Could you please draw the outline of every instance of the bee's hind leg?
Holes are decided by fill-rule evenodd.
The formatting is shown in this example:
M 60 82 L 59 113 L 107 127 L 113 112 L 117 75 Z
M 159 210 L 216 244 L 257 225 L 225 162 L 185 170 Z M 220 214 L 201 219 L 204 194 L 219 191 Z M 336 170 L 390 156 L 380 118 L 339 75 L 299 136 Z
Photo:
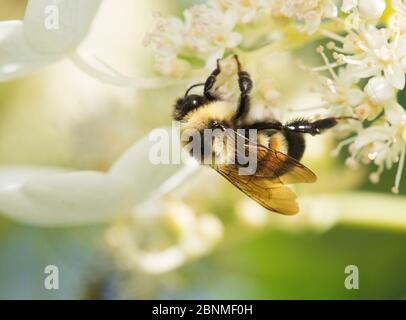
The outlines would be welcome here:
M 329 117 L 311 122 L 305 119 L 301 119 L 295 120 L 286 124 L 283 128 L 289 131 L 301 133 L 307 133 L 313 135 L 317 135 L 328 129 L 332 128 L 337 125 L 340 120 L 348 119 L 359 120 L 352 117 Z
M 250 76 L 247 72 L 242 70 L 240 62 L 236 54 L 234 57 L 236 61 L 238 69 L 238 82 L 240 90 L 240 95 L 238 107 L 236 113 L 233 118 L 233 122 L 235 123 L 239 120 L 244 118 L 248 113 L 250 106 L 250 96 L 249 96 L 253 86 L 253 83 Z

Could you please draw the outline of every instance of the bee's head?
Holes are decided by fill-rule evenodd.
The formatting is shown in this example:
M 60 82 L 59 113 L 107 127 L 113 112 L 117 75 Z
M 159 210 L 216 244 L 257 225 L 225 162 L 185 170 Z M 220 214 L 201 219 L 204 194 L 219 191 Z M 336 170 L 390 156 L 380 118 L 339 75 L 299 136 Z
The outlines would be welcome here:
M 181 98 L 178 99 L 175 105 L 173 115 L 174 119 L 178 121 L 183 119 L 189 112 L 194 110 L 207 103 L 207 99 L 204 96 L 200 95 L 190 94 L 192 95 L 186 95 L 185 97 Z

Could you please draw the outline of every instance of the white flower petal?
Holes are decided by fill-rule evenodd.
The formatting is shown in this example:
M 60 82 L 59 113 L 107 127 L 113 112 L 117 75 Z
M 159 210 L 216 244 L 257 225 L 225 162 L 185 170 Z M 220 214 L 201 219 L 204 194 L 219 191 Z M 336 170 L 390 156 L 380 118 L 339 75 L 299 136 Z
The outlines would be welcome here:
M 331 1 L 329 1 L 322 3 L 322 9 L 323 17 L 326 18 L 332 18 L 337 17 L 338 13 L 338 11 L 337 7 L 335 3 Z
M 320 26 L 322 20 L 321 16 L 316 13 L 312 12 L 311 12 L 307 14 L 305 18 L 305 24 L 302 30 L 302 31 L 306 31 L 308 34 L 312 34 L 316 32 Z
M 386 5 L 385 0 L 359 0 L 358 8 L 360 13 L 361 17 L 368 20 L 376 20 L 380 18 L 384 11 L 386 7 Z
M 391 103 L 385 107 L 385 113 L 388 120 L 391 124 L 391 125 L 400 126 L 404 117 L 406 116 L 406 112 L 403 108 L 399 103 Z
M 134 206 L 146 200 L 152 196 L 162 196 L 177 186 L 198 167 L 197 162 L 192 162 L 172 164 L 152 164 L 150 157 L 150 150 L 156 143 L 147 136 L 139 141 L 132 147 L 116 162 L 108 173 L 90 171 L 66 172 L 62 169 L 54 168 L 7 168 L 0 170 L 0 212 L 11 218 L 24 223 L 49 226 L 62 225 L 76 225 L 103 222 L 121 213 L 129 213 Z M 166 135 L 170 140 L 174 133 L 172 147 L 182 159 L 179 137 L 170 129 L 160 129 L 162 134 Z
M 386 78 L 395 88 L 400 89 L 400 90 L 404 88 L 405 84 L 405 75 L 403 72 L 402 67 L 398 64 L 392 63 L 394 64 L 390 65 L 384 69 L 384 73 Z
M 342 7 L 341 5 L 341 10 L 346 13 L 347 13 L 351 10 L 357 6 L 357 0 L 343 0 Z
M 15 186 L 18 186 L 24 183 L 28 180 L 37 176 L 44 176 L 48 174 L 52 174 L 65 172 L 65 170 L 58 168 L 50 168 L 28 167 L 4 167 L 0 169 L 0 191 L 7 188 L 11 188 Z
M 366 62 L 365 64 L 359 65 L 354 66 L 352 69 L 352 73 L 354 76 L 355 77 L 363 78 L 367 78 L 371 76 L 378 75 L 381 71 L 381 70 L 380 66 L 375 64 L 376 65 L 369 66 Z
M 348 90 L 348 94 L 347 95 L 348 99 L 347 99 L 349 104 L 353 106 L 355 106 L 361 103 L 363 98 L 364 98 L 364 94 L 360 89 L 356 88 L 353 88 Z
M 52 226 L 59 225 L 73 225 L 102 222 L 116 215 L 126 208 L 130 208 L 131 203 L 126 181 L 98 172 L 76 172 L 56 173 L 46 172 L 42 169 L 36 172 L 24 169 L 14 169 L 15 181 L 10 180 L 10 173 L 6 171 L 1 171 L 0 178 L 4 175 L 8 176 L 9 184 L 2 184 L 0 191 L 0 212 L 13 219 L 28 224 Z
M 396 54 L 399 58 L 403 58 L 406 54 L 406 35 L 400 35 L 397 41 Z
M 164 187 L 169 189 L 173 188 L 182 181 L 184 177 L 193 172 L 197 166 L 190 162 L 189 164 L 177 163 L 171 159 L 171 164 L 153 164 L 150 157 L 151 148 L 158 143 L 150 139 L 150 135 L 147 135 L 124 153 L 116 162 L 109 171 L 109 175 L 126 179 L 133 185 L 133 196 L 135 202 L 141 201 L 152 195 L 153 192 L 160 188 Z M 168 149 L 171 155 L 179 155 L 184 158 L 176 131 L 172 132 L 169 128 L 164 129 L 160 128 L 162 134 L 169 138 L 170 147 Z
M 50 54 L 40 54 L 29 46 L 26 41 L 23 34 L 23 25 L 21 21 L 5 21 L 0 23 L 0 81 L 10 80 L 30 74 L 43 67 L 59 59 L 60 55 Z
M 24 33 L 29 44 L 34 48 L 40 52 L 49 53 L 63 53 L 72 50 L 79 45 L 88 33 L 93 19 L 102 0 L 30 0 L 25 13 L 24 24 Z
M 405 16 L 406 16 L 406 7 L 402 0 L 392 0 L 391 3 L 391 4 L 394 10 Z
M 393 133 L 393 129 L 391 127 L 387 126 L 374 126 L 364 130 L 364 131 L 359 134 L 354 143 L 354 147 L 355 149 L 359 149 L 371 143 L 378 141 L 384 141 L 388 139 L 392 134 Z

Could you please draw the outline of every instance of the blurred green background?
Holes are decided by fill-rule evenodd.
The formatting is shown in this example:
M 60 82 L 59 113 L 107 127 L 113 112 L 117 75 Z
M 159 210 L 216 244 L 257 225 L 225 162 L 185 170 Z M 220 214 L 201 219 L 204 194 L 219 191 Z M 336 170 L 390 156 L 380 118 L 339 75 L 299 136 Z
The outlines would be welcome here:
M 100 225 L 69 228 L 44 228 L 22 225 L 0 216 L 0 299 L 95 299 L 144 298 L 209 299 L 406 299 L 406 231 L 338 224 L 323 232 L 310 228 L 295 229 L 281 228 L 271 223 L 264 227 L 254 227 L 244 224 L 236 217 L 234 204 L 243 197 L 219 178 L 210 174 L 207 183 L 216 183 L 216 193 L 204 197 L 193 189 L 187 199 L 188 204 L 199 211 L 207 210 L 216 214 L 225 225 L 224 238 L 209 255 L 189 262 L 174 270 L 160 275 L 144 274 L 136 270 L 123 270 L 118 268 L 110 251 L 106 248 L 105 234 L 111 225 Z M 125 150 L 144 134 L 153 128 L 169 124 L 172 101 L 184 88 L 135 91 L 130 89 L 113 88 L 88 79 L 67 62 L 60 62 L 35 75 L 21 80 L 0 84 L 0 165 L 37 165 L 104 170 Z M 131 38 L 133 33 L 123 31 L 118 38 L 119 45 L 104 51 L 103 44 L 117 37 L 117 27 L 106 35 L 91 35 L 87 46 L 112 61 L 119 61 L 129 74 L 152 73 L 152 60 L 148 51 L 141 46 L 141 38 Z M 367 174 L 360 176 L 359 181 L 342 181 L 353 175 L 343 164 L 344 155 L 338 160 L 331 159 L 326 150 L 324 158 L 315 162 L 328 177 L 321 179 L 319 188 L 334 191 L 335 180 L 342 189 L 390 193 L 395 170 L 385 172 L 379 184 L 375 185 L 368 182 Z M 190 6 L 194 1 L 181 1 L 171 2 L 155 0 L 139 2 L 137 15 L 146 16 L 145 21 L 135 23 L 138 36 L 151 29 L 150 11 L 159 10 L 166 14 L 180 14 L 183 9 Z M 22 0 L 0 0 L 0 20 L 22 19 L 26 2 Z M 53 291 L 44 290 L 44 267 L 50 263 L 60 267 L 60 289 Z M 109 29 L 118 21 L 132 16 L 124 4 L 118 7 L 115 18 L 107 19 L 108 13 L 103 11 L 94 24 Z M 360 273 L 359 290 L 347 290 L 344 286 L 346 265 L 357 265 Z M 400 102 L 406 106 L 406 94 L 400 93 Z M 399 197 L 404 197 L 406 188 L 402 188 Z M 108 1 L 113 8 L 115 1 Z

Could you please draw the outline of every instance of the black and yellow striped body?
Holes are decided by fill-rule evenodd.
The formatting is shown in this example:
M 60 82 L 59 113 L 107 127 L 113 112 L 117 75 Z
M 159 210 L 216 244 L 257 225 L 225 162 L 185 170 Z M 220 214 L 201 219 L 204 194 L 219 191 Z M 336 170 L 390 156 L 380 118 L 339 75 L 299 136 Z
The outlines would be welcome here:
M 280 131 L 271 129 L 269 130 L 266 129 L 258 131 L 258 143 L 267 147 L 271 149 L 280 151 L 286 154 L 299 161 L 302 157 L 304 153 L 305 147 L 305 142 L 303 134 L 299 133 L 291 132 L 283 130 Z
M 305 141 L 302 133 L 293 132 L 286 130 L 284 126 L 277 121 L 259 122 L 248 124 L 242 124 L 236 127 L 230 119 L 236 111 L 236 106 L 231 103 L 223 101 L 213 101 L 188 112 L 180 121 L 181 135 L 190 130 L 196 130 L 200 132 L 203 142 L 203 133 L 205 129 L 214 130 L 220 123 L 224 128 L 229 128 L 234 130 L 243 129 L 247 138 L 249 137 L 249 130 L 255 130 L 256 143 L 288 155 L 297 160 L 302 158 L 305 148 Z M 205 142 L 212 144 L 213 150 L 219 155 L 230 158 L 234 155 L 227 154 L 225 148 L 222 155 L 222 147 L 216 144 L 216 139 Z M 209 151 L 209 146 L 203 144 L 202 147 Z M 268 129 L 270 128 L 279 128 L 277 129 Z M 185 144 L 190 141 L 184 141 Z

